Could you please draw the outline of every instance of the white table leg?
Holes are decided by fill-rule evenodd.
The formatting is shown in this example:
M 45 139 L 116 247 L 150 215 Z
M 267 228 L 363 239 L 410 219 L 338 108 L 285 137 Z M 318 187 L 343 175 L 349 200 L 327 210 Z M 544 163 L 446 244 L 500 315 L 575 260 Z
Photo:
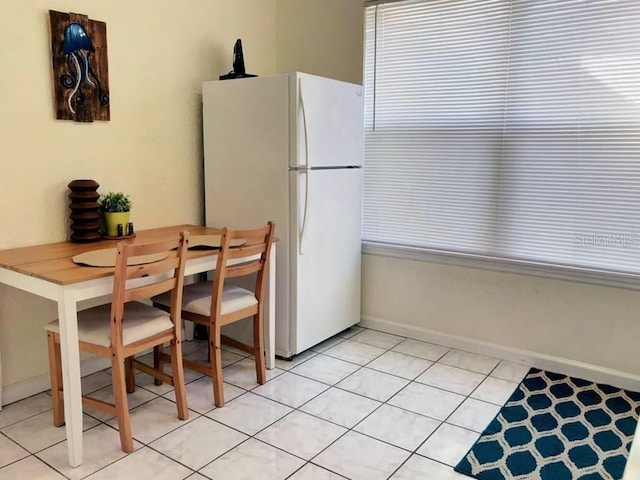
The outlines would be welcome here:
M 194 335 L 195 325 L 193 322 L 187 320 L 183 320 L 183 325 L 184 329 L 183 340 L 186 341 L 191 341 L 194 339 Z
M 265 342 L 266 368 L 271 369 L 275 368 L 275 334 L 276 304 L 275 297 L 276 287 L 275 282 L 276 274 L 276 245 L 272 243 L 268 269 L 268 280 L 266 288 L 267 290 L 266 294 L 267 306 L 266 310 L 267 318 L 264 326 L 265 330 Z
M 71 466 L 76 467 L 82 464 L 83 447 L 82 442 L 83 421 L 80 361 L 78 340 L 77 317 L 77 306 L 75 298 L 62 286 L 58 302 L 58 316 L 60 323 L 60 334 L 64 399 L 64 408 L 69 460 Z

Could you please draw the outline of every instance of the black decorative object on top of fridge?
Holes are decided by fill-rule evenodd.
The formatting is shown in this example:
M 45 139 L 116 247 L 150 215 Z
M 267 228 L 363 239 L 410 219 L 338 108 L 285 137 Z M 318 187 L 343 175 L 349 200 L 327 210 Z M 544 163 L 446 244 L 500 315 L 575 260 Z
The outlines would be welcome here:
M 219 76 L 220 80 L 236 79 L 241 78 L 258 77 L 254 74 L 247 74 L 245 69 L 244 58 L 242 43 L 241 39 L 237 39 L 234 45 L 233 54 L 233 70 L 227 74 Z

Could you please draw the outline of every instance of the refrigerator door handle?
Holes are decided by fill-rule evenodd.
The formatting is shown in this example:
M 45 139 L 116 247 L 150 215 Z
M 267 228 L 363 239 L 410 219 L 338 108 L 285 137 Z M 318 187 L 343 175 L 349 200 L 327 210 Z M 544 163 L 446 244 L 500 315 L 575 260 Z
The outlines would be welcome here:
M 303 256 L 303 246 L 304 234 L 307 221 L 309 190 L 309 171 L 308 173 L 309 159 L 308 133 L 306 111 L 304 101 L 302 83 L 302 79 L 299 77 L 298 82 L 299 95 L 302 117 L 302 121 L 304 134 L 305 152 L 305 168 L 302 172 L 305 176 L 305 196 L 302 223 L 299 229 L 298 236 L 298 254 Z
M 304 190 L 305 194 L 303 215 L 302 222 L 301 226 L 299 227 L 298 246 L 298 254 L 303 256 L 303 245 L 304 239 L 305 229 L 307 222 L 307 218 L 309 206 L 309 171 L 306 169 L 299 171 L 300 174 L 304 175 L 305 179 L 305 186 Z
M 301 77 L 298 80 L 299 97 L 302 116 L 302 122 L 304 135 L 305 153 L 305 167 L 308 168 L 309 166 L 309 154 L 308 135 L 308 131 L 306 111 L 303 94 L 302 81 Z

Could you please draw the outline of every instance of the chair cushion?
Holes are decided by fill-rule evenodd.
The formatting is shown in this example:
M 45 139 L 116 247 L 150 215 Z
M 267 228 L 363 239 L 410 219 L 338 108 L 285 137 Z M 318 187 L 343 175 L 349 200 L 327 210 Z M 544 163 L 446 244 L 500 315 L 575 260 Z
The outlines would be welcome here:
M 125 303 L 123 339 L 123 344 L 128 345 L 173 328 L 173 324 L 168 313 L 156 308 L 137 302 Z M 92 344 L 106 347 L 110 347 L 110 317 L 111 305 L 107 304 L 78 312 L 78 330 L 79 340 Z M 59 321 L 57 320 L 45 326 L 46 330 L 59 333 Z
M 212 282 L 208 281 L 184 286 L 183 293 L 183 304 L 182 309 L 189 312 L 206 316 L 210 315 L 212 289 Z M 252 291 L 233 285 L 225 284 L 223 290 L 223 295 L 221 309 L 221 314 L 224 315 L 258 304 L 257 299 Z M 151 299 L 155 302 L 166 306 L 170 306 L 170 293 L 165 293 Z

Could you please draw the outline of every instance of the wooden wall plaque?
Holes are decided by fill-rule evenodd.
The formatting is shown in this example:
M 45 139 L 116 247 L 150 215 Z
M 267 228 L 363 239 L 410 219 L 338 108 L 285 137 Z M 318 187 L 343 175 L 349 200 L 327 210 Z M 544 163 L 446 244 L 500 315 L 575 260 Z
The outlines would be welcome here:
M 86 15 L 59 12 L 50 10 L 51 47 L 54 90 L 54 106 L 57 119 L 72 120 L 80 122 L 92 122 L 94 119 L 108 121 L 110 117 L 110 106 L 107 53 L 106 23 L 89 19 Z

